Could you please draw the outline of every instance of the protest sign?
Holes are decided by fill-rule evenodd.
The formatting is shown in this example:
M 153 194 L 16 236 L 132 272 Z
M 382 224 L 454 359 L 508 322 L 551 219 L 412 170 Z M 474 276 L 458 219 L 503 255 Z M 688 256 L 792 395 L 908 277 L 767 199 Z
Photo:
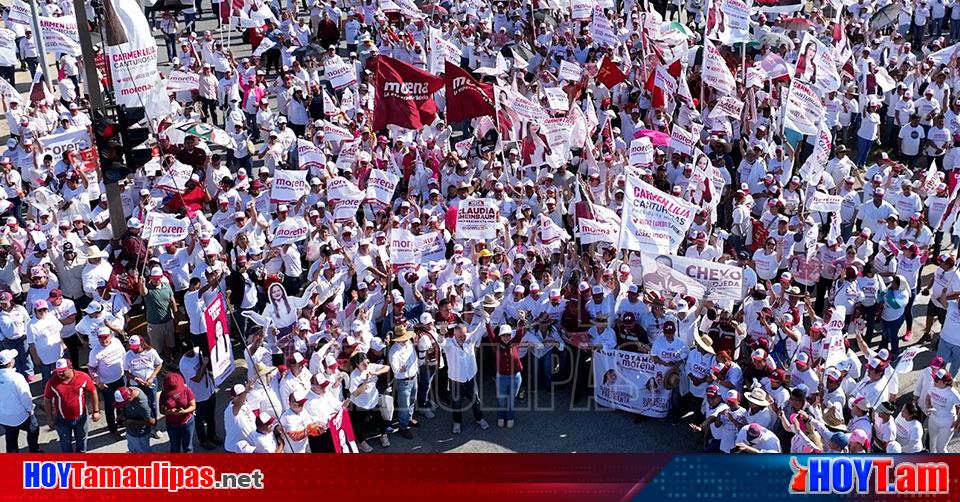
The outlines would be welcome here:
M 435 261 L 441 261 L 445 259 L 446 251 L 446 243 L 443 232 L 436 231 L 415 236 L 416 246 L 420 254 L 421 263 L 427 263 Z
M 611 209 L 598 205 L 589 205 L 585 202 L 578 202 L 575 207 L 577 218 L 577 234 L 582 244 L 589 244 L 597 242 L 605 242 L 616 245 L 619 241 L 620 217 Z
M 309 192 L 309 186 L 306 180 L 307 171 L 297 170 L 285 170 L 277 169 L 274 174 L 271 189 L 271 203 L 284 203 L 293 202 L 298 200 Z
M 167 172 L 156 181 L 156 186 L 166 191 L 181 193 L 193 173 L 193 167 L 176 161 L 167 168 Z
M 789 74 L 789 69 L 785 61 L 776 53 L 771 52 L 760 61 L 761 67 L 767 79 L 774 80 Z
M 309 232 L 308 224 L 303 217 L 289 217 L 276 227 L 271 245 L 276 246 L 280 246 L 285 244 L 289 244 L 301 241 L 306 239 Z
M 337 413 L 328 421 L 327 426 L 336 453 L 360 453 L 347 408 L 341 407 Z
M 704 48 L 703 67 L 702 71 L 704 83 L 723 94 L 734 94 L 736 89 L 736 82 L 730 70 L 721 54 L 714 44 L 707 39 L 704 44 Z
M 594 44 L 603 47 L 614 47 L 619 43 L 619 39 L 613 25 L 608 17 L 604 13 L 605 6 L 599 4 L 609 2 L 612 9 L 612 0 L 600 0 L 594 8 L 593 18 L 589 26 L 590 31 Z
M 582 68 L 577 63 L 566 60 L 561 60 L 558 74 L 558 78 L 574 82 L 580 81 L 582 74 Z
M 744 102 L 732 96 L 726 96 L 719 99 L 709 114 L 709 118 L 728 117 L 738 120 L 741 118 L 742 111 L 744 106 Z
M 219 386 L 232 374 L 235 367 L 234 358 L 227 316 L 227 307 L 222 292 L 218 292 L 216 297 L 204 308 L 204 320 L 208 345 L 210 353 L 210 369 L 213 375 L 215 385 Z
M 594 6 L 594 0 L 571 0 L 570 4 L 571 10 L 571 19 L 580 21 L 590 19 Z
M 396 272 L 402 269 L 415 267 L 419 264 L 421 260 L 416 238 L 409 230 L 395 228 L 390 231 L 390 251 L 389 255 L 393 271 Z
M 786 96 L 786 104 L 783 117 L 785 127 L 805 135 L 818 134 L 820 120 L 824 113 L 824 109 L 819 96 L 819 91 L 809 84 L 794 79 L 791 83 L 790 89 Z
M 389 206 L 398 182 L 399 182 L 399 176 L 390 172 L 379 169 L 374 169 L 370 174 L 367 184 L 366 198 L 365 202 L 384 207 Z
M 652 164 L 654 159 L 654 147 L 649 137 L 640 137 L 631 141 L 629 151 L 629 161 L 631 165 L 638 166 L 648 166 Z
M 177 91 L 186 91 L 197 90 L 199 87 L 199 74 L 194 72 L 172 71 L 167 75 L 166 84 L 167 90 L 172 92 Z
M 28 26 L 32 26 L 32 18 L 30 5 L 22 0 L 13 0 L 7 15 L 7 20 L 12 23 Z
M 340 141 L 347 140 L 351 141 L 355 138 L 350 130 L 332 124 L 327 121 L 323 121 L 323 125 L 324 139 L 327 141 Z
M 705 287 L 705 300 L 728 300 L 739 301 L 743 299 L 742 283 L 743 279 L 742 267 L 723 264 L 718 262 L 679 256 L 669 256 L 661 255 L 656 257 L 657 261 L 664 264 L 668 263 L 674 270 L 678 271 Z
M 89 134 L 85 128 L 42 136 L 38 139 L 42 152 L 40 158 L 48 154 L 52 156 L 55 162 L 62 160 L 65 153 L 69 151 L 78 151 L 89 147 L 91 143 Z
M 327 62 L 325 65 L 325 71 L 324 75 L 329 81 L 334 90 L 340 90 L 353 85 L 357 84 L 356 74 L 353 63 L 342 62 L 344 63 Z
M 568 111 L 570 106 L 568 95 L 561 88 L 555 87 L 548 87 L 543 89 L 543 91 L 547 98 L 549 107 L 555 111 Z
M 664 388 L 664 368 L 656 364 L 650 354 L 614 350 L 609 352 L 593 351 L 594 397 L 599 405 L 656 418 L 665 418 L 670 410 L 670 397 L 672 390 Z
M 146 225 L 149 235 L 148 246 L 153 247 L 181 241 L 185 239 L 188 233 L 189 225 L 189 220 L 178 218 L 176 214 L 163 213 L 155 211 L 150 211 L 149 225 Z
M 335 168 L 339 171 L 344 171 L 351 170 L 358 159 L 358 154 L 361 141 L 362 140 L 358 139 L 343 144 L 337 158 Z
M 619 245 L 620 248 L 646 252 L 654 254 L 670 254 L 675 253 L 689 228 L 697 208 L 682 199 L 667 194 L 632 175 L 627 176 Z
M 347 184 L 338 191 L 338 198 L 334 207 L 334 221 L 341 222 L 355 219 L 359 208 L 365 196 L 365 192 L 359 189 L 352 183 L 345 180 Z
M 143 107 L 146 111 L 147 116 L 158 118 L 166 116 L 170 113 L 171 105 L 168 93 L 159 76 L 157 62 L 158 50 L 156 40 L 140 3 L 115 0 L 103 0 L 111 2 L 115 16 L 111 18 L 117 22 L 105 22 L 106 36 L 104 47 L 109 64 L 109 68 L 115 104 L 130 107 Z M 75 16 L 54 18 L 40 18 L 41 30 L 50 30 L 59 31 L 75 42 L 79 42 L 79 34 Z M 122 43 L 112 44 L 114 38 L 123 39 Z
M 804 36 L 795 68 L 794 74 L 795 78 L 810 84 L 825 93 L 836 91 L 840 85 L 840 78 L 836 65 L 833 52 L 824 44 L 807 32 Z
M 807 208 L 811 211 L 818 211 L 831 212 L 840 210 L 843 196 L 837 195 L 832 195 L 818 191 L 813 191 L 809 196 L 807 200 Z
M 694 134 L 680 127 L 675 123 L 672 128 L 671 133 L 671 138 L 669 147 L 674 151 L 690 155 L 692 155 L 694 147 L 698 139 Z
M 719 3 L 719 8 L 721 15 L 719 18 L 717 35 L 719 39 L 723 44 L 730 45 L 741 42 L 749 42 L 753 39 L 750 34 L 750 15 L 752 0 L 745 2 L 742 0 L 715 0 L 715 3 Z
M 301 139 L 297 139 L 296 146 L 298 156 L 299 168 L 314 173 L 325 168 L 325 157 L 322 150 L 312 142 Z
M 471 198 L 459 201 L 456 219 L 456 238 L 489 240 L 496 238 L 496 230 L 498 218 L 497 200 L 482 198 Z

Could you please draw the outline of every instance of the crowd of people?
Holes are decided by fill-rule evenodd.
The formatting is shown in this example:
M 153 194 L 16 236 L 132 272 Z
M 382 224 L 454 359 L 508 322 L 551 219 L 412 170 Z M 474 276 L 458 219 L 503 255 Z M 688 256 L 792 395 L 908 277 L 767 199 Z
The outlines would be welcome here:
M 960 217 L 960 109 L 958 51 L 960 4 L 938 0 L 822 2 L 727 2 L 547 2 L 272 1 L 197 3 L 179 11 L 145 9 L 153 34 L 164 42 L 159 71 L 170 92 L 170 113 L 152 117 L 154 158 L 121 180 L 116 202 L 84 152 L 96 142 L 89 86 L 110 88 L 112 76 L 101 66 L 93 83 L 76 55 L 56 52 L 56 85 L 28 95 L 3 90 L 9 138 L 1 156 L 4 228 L 0 231 L 0 411 L 8 452 L 17 452 L 22 435 L 35 453 L 42 424 L 56 431 L 62 452 L 85 452 L 89 428 L 104 419 L 112 437 L 133 452 L 215 450 L 239 453 L 316 453 L 342 450 L 330 427 L 348 415 L 360 452 L 383 451 L 395 437 L 413 439 L 418 427 L 442 427 L 461 435 L 467 409 L 469 434 L 517 426 L 517 402 L 550 393 L 568 393 L 573 404 L 593 399 L 593 365 L 601 354 L 632 353 L 663 370 L 645 389 L 667 394 L 668 420 L 683 422 L 710 452 L 943 452 L 960 425 L 960 399 L 954 379 L 960 369 Z M 426 93 L 415 129 L 382 123 L 383 61 L 418 75 L 462 71 L 491 99 L 490 111 L 455 121 L 450 86 Z M 628 245 L 624 232 L 643 237 L 661 230 L 637 222 L 639 186 L 653 188 L 662 207 L 693 207 L 675 246 Z M 717 298 L 710 277 L 678 278 L 669 256 L 734 267 L 739 273 L 737 299 Z M 5 29 L 15 34 L 18 62 L 33 80 L 38 63 L 37 38 L 13 7 L 4 9 Z M 495 210 L 490 237 L 471 237 L 461 227 L 478 198 Z M 162 217 L 185 222 L 183 236 L 152 246 Z M 209 307 L 221 301 L 228 310 L 227 332 L 209 336 Z M 91 136 L 55 156 L 49 138 L 86 129 Z M 39 5 L 43 17 L 72 19 L 73 1 L 46 1 Z M 293 171 L 305 184 L 294 200 L 278 199 Z M 216 366 L 233 353 L 242 368 L 222 379 Z M 87 3 L 88 30 L 101 30 L 103 12 Z M 912 397 L 899 383 L 908 371 L 920 372 Z M 217 30 L 195 32 L 204 19 L 217 19 Z M 2 76 L 13 85 L 16 64 L 7 61 Z M 587 232 L 585 221 L 607 225 L 611 232 Z M 121 204 L 125 222 L 111 218 L 111 204 Z M 497 399 L 482 399 L 488 385 Z

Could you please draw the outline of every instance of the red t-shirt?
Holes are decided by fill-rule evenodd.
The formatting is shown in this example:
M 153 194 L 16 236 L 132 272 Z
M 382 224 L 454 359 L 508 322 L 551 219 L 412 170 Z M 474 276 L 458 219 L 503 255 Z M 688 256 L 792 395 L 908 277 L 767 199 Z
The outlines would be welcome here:
M 55 416 L 68 420 L 77 420 L 85 410 L 87 392 L 96 392 L 97 390 L 92 379 L 88 374 L 74 370 L 74 376 L 68 383 L 55 376 L 49 379 L 44 389 L 44 397 L 52 401 Z
M 184 408 L 188 407 L 191 401 L 195 399 L 194 393 L 187 387 L 183 387 L 182 392 L 172 393 L 162 392 L 159 400 L 161 407 L 165 407 L 165 409 Z M 167 414 L 165 415 L 168 426 L 182 426 L 195 414 L 192 412 L 188 414 Z

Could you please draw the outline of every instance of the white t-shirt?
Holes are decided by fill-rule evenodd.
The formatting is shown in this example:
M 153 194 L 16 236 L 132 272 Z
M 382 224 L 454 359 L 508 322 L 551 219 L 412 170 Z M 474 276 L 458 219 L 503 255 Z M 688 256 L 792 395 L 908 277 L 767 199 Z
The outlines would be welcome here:
M 919 421 L 915 420 L 905 420 L 902 415 L 895 418 L 896 434 L 897 441 L 901 444 L 903 453 L 917 453 L 923 450 L 923 428 Z
M 162 364 L 163 362 L 156 350 L 152 348 L 142 351 L 138 353 L 131 350 L 126 352 L 124 359 L 124 368 L 136 378 L 147 379 L 157 366 Z
M 942 389 L 935 387 L 927 394 L 932 408 L 930 415 L 930 420 L 935 422 L 939 425 L 948 425 L 957 418 L 956 406 L 960 404 L 960 395 L 957 390 L 951 387 Z
M 376 377 L 370 374 L 363 376 L 360 370 L 356 369 L 351 372 L 349 387 L 351 394 L 354 392 L 368 379 L 372 380 L 363 393 L 357 395 L 352 398 L 352 402 L 361 409 L 370 410 L 374 408 L 378 405 L 379 392 L 375 384 Z M 372 373 L 386 366 L 374 363 L 368 363 L 368 373 Z
M 901 150 L 901 154 L 910 156 L 917 155 L 919 152 L 921 143 L 925 138 L 925 134 L 923 128 L 918 125 L 915 127 L 909 124 L 905 124 L 900 130 L 898 136 L 900 140 Z
M 26 340 L 28 344 L 32 344 L 36 347 L 37 354 L 43 364 L 51 364 L 57 361 L 63 355 L 63 344 L 61 336 L 62 325 L 54 314 L 48 312 L 42 319 L 34 319 L 29 322 L 26 328 Z
M 115 338 L 111 338 L 110 344 L 98 351 L 89 365 L 90 368 L 95 369 L 104 384 L 109 384 L 115 382 L 123 377 L 125 352 L 121 342 Z
M 764 249 L 759 249 L 754 253 L 753 258 L 755 265 L 755 270 L 760 280 L 771 280 L 775 278 L 779 265 L 780 260 L 777 257 L 777 253 L 765 254 Z

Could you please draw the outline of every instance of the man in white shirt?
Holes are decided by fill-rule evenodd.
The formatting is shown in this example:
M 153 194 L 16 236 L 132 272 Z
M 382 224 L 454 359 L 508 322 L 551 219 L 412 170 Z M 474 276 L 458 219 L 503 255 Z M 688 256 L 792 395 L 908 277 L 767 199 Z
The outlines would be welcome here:
M 54 365 L 58 359 L 62 357 L 65 346 L 61 336 L 63 326 L 56 316 L 49 312 L 49 306 L 47 300 L 39 299 L 34 302 L 34 318 L 28 323 L 26 328 L 27 342 L 29 346 L 30 354 L 36 366 L 40 368 L 44 386 L 52 374 Z
M 391 369 L 395 376 L 395 405 L 398 412 L 400 428 L 399 435 L 411 440 L 414 436 L 410 428 L 410 424 L 416 403 L 417 389 L 418 358 L 416 348 L 412 342 L 413 332 L 400 326 L 394 328 L 393 345 L 389 351 L 389 361 Z
M 179 362 L 178 367 L 187 385 L 194 394 L 196 409 L 194 418 L 197 437 L 202 447 L 207 450 L 212 450 L 223 443 L 216 435 L 216 424 L 215 420 L 216 406 L 216 387 L 212 376 L 207 370 L 209 363 L 209 359 L 201 355 L 199 347 L 194 347 L 184 353 Z
M 480 320 L 490 316 L 484 312 L 477 318 L 479 322 L 471 324 L 469 328 L 464 324 L 457 324 L 453 329 L 453 337 L 445 338 L 441 343 L 447 361 L 447 374 L 451 384 L 451 393 L 453 413 L 453 433 L 458 435 L 461 431 L 461 426 L 463 411 L 467 406 L 471 408 L 474 418 L 481 430 L 485 430 L 490 426 L 484 418 L 480 402 L 477 394 L 475 377 L 477 373 L 476 348 L 486 330 L 482 327 L 486 324 Z M 472 311 L 466 317 L 473 317 Z
M 35 413 L 30 388 L 24 376 L 17 372 L 14 367 L 18 352 L 12 349 L 0 350 L 0 404 L 0 424 L 5 428 L 6 453 L 16 453 L 19 449 L 19 436 L 21 431 L 25 431 L 27 435 L 28 447 L 31 454 L 40 452 L 38 441 L 40 429 Z

